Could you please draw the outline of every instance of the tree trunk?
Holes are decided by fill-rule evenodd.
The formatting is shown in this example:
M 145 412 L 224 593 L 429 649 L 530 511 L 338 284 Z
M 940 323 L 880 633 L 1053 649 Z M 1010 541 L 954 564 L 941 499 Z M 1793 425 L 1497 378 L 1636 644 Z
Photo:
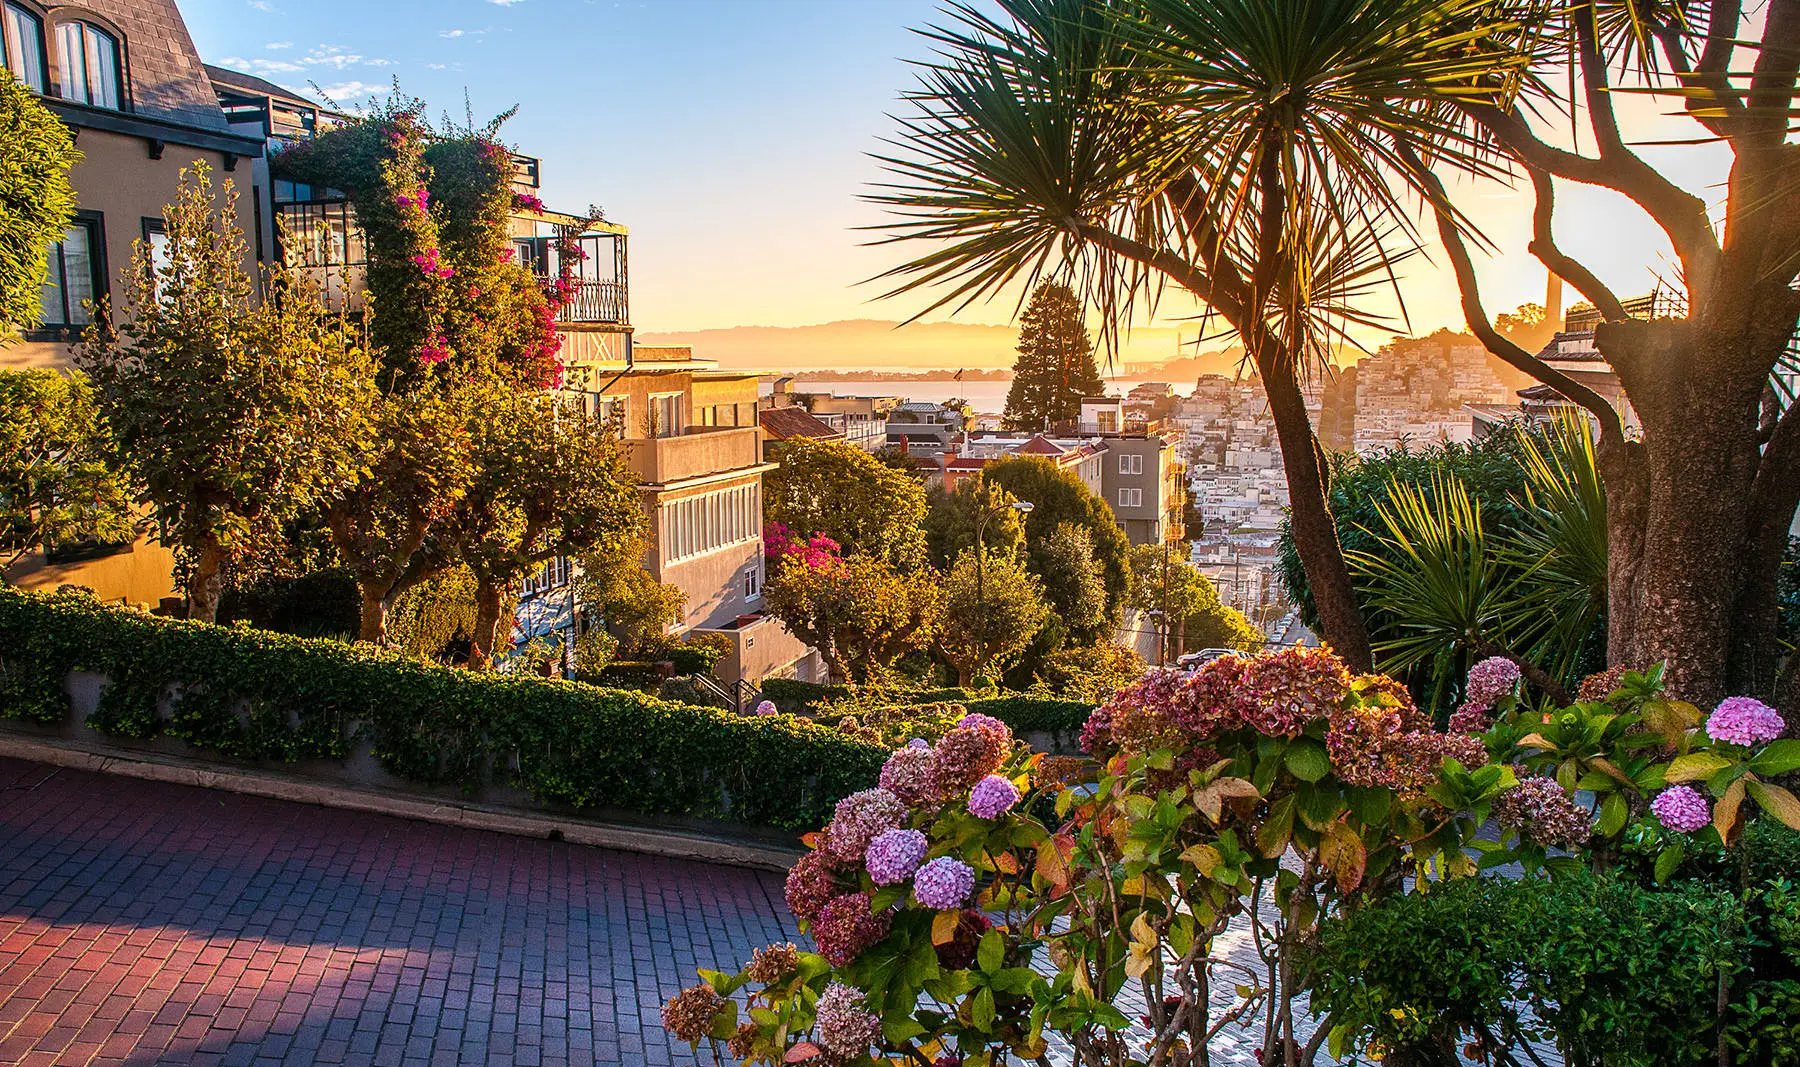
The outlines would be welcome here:
M 475 594 L 477 613 L 472 640 L 471 666 L 486 667 L 490 665 L 501 613 L 501 594 L 498 585 L 486 578 L 478 578 Z
M 1298 381 L 1267 357 L 1256 360 L 1277 432 L 1290 494 L 1290 523 L 1295 546 L 1300 556 L 1324 633 L 1319 636 L 1356 672 L 1366 672 L 1374 669 L 1370 642 L 1329 506 L 1325 458 L 1312 429 Z
M 1637 574 L 1643 558 L 1648 486 L 1643 468 L 1643 444 L 1605 437 L 1597 445 L 1596 463 L 1606 491 L 1607 535 L 1607 663 L 1612 666 L 1625 665 L 1642 670 L 1650 665 L 1633 662 L 1637 652 Z
M 187 618 L 210 623 L 215 622 L 224 582 L 224 553 L 216 541 L 209 539 L 198 546 L 193 569 L 186 584 Z
M 1628 482 L 1627 498 L 1643 490 L 1642 548 L 1629 585 L 1609 585 L 1609 618 L 1622 617 L 1631 632 L 1616 648 L 1627 665 L 1640 668 L 1666 661 L 1669 690 L 1705 708 L 1730 694 L 1729 664 L 1735 631 L 1748 621 L 1737 616 L 1752 564 L 1750 504 L 1760 458 L 1758 431 L 1764 376 L 1748 366 L 1742 338 L 1707 335 L 1687 322 L 1665 321 L 1605 324 L 1596 332 L 1597 345 L 1618 370 L 1643 424 L 1641 477 Z
M 386 643 L 385 621 L 388 605 L 386 590 L 376 591 L 365 581 L 359 580 L 362 597 L 359 632 L 359 640 L 381 645 Z

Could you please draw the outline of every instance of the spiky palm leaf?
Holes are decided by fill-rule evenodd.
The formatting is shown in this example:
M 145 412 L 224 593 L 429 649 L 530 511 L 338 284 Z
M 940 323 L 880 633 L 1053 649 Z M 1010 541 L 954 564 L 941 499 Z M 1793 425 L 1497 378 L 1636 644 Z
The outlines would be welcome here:
M 1584 415 L 1569 410 L 1547 425 L 1541 435 L 1522 428 L 1517 429 L 1527 478 L 1523 499 L 1514 501 L 1529 520 L 1516 532 L 1517 543 L 1506 550 L 1522 573 L 1501 613 L 1502 628 L 1519 639 L 1530 638 L 1528 657 L 1555 676 L 1568 678 L 1606 604 L 1608 567 L 1606 496 L 1597 465 L 1591 428 Z

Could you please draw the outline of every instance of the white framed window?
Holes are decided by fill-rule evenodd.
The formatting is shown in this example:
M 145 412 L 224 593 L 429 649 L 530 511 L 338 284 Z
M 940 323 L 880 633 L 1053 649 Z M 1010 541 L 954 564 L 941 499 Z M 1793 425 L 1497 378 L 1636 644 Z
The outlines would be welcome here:
M 1121 454 L 1119 458 L 1118 473 L 1122 475 L 1141 475 L 1143 471 L 1143 456 L 1139 454 Z
M 1117 496 L 1118 507 L 1138 507 L 1142 505 L 1142 488 L 1119 488 Z
M 745 571 L 743 583 L 743 599 L 747 602 L 753 602 L 761 599 L 762 573 L 761 563 L 757 562 Z
M 653 395 L 649 398 L 650 405 L 649 422 L 646 437 L 668 437 L 681 435 L 682 429 L 681 393 Z
M 16 4 L 6 2 L 0 10 L 0 37 L 4 37 L 4 55 L 5 65 L 19 82 L 41 94 L 46 87 L 42 22 L 35 14 Z
M 566 557 L 557 557 L 543 563 L 525 579 L 521 593 L 522 597 L 528 598 L 541 595 L 552 590 L 563 588 L 568 584 L 571 574 L 571 563 Z
M 62 99 L 118 111 L 122 95 L 118 43 L 112 35 L 88 23 L 77 21 L 68 21 L 57 24 L 58 67 Z
M 734 487 L 667 503 L 659 508 L 660 528 L 660 546 L 665 562 L 677 562 L 723 548 L 756 540 L 760 535 L 760 485 Z M 760 592 L 760 576 L 756 582 Z

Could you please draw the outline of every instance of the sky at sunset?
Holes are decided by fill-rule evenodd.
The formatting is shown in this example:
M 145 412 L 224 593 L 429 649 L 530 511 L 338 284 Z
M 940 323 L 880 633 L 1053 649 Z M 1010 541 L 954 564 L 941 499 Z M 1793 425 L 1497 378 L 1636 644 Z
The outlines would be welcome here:
M 881 212 L 856 197 L 881 172 L 868 155 L 892 129 L 898 94 L 913 81 L 905 60 L 924 56 L 927 45 L 909 31 L 935 18 L 934 0 L 178 0 L 202 56 L 314 95 L 313 84 L 342 103 L 364 100 L 399 79 L 402 88 L 461 118 L 465 90 L 478 121 L 516 104 L 521 108 L 504 132 L 523 152 L 542 157 L 546 203 L 575 211 L 594 201 L 631 229 L 632 318 L 640 331 L 669 332 L 909 317 L 922 303 L 917 296 L 877 301 L 878 287 L 856 283 L 899 261 L 900 249 L 862 247 Z M 1614 196 L 1563 187 L 1559 239 L 1623 293 L 1645 291 L 1672 268 L 1667 246 L 1628 204 Z M 1496 239 L 1496 254 L 1480 266 L 1490 312 L 1544 299 L 1544 271 L 1526 252 L 1530 198 L 1495 188 L 1460 188 L 1459 201 Z M 1404 284 L 1414 331 L 1461 324 L 1453 283 L 1433 261 L 1412 261 Z M 1645 149 L 1691 190 L 1714 201 L 1724 172 L 1717 148 Z M 1660 104 L 1634 97 L 1628 131 L 1643 136 L 1692 136 L 1689 127 L 1656 119 Z M 1014 309 L 1010 302 L 965 311 L 957 321 L 1005 323 Z

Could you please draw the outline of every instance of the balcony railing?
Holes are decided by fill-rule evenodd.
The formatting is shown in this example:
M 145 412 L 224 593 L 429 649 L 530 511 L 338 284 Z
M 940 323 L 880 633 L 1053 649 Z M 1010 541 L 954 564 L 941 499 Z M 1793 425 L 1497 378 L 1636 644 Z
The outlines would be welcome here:
M 682 436 L 626 439 L 630 467 L 643 483 L 663 484 L 750 467 L 759 463 L 760 429 L 753 426 L 729 428 L 690 427 Z
M 623 282 L 575 280 L 569 302 L 558 312 L 558 321 L 565 323 L 612 323 L 623 324 L 629 321 L 627 289 Z

